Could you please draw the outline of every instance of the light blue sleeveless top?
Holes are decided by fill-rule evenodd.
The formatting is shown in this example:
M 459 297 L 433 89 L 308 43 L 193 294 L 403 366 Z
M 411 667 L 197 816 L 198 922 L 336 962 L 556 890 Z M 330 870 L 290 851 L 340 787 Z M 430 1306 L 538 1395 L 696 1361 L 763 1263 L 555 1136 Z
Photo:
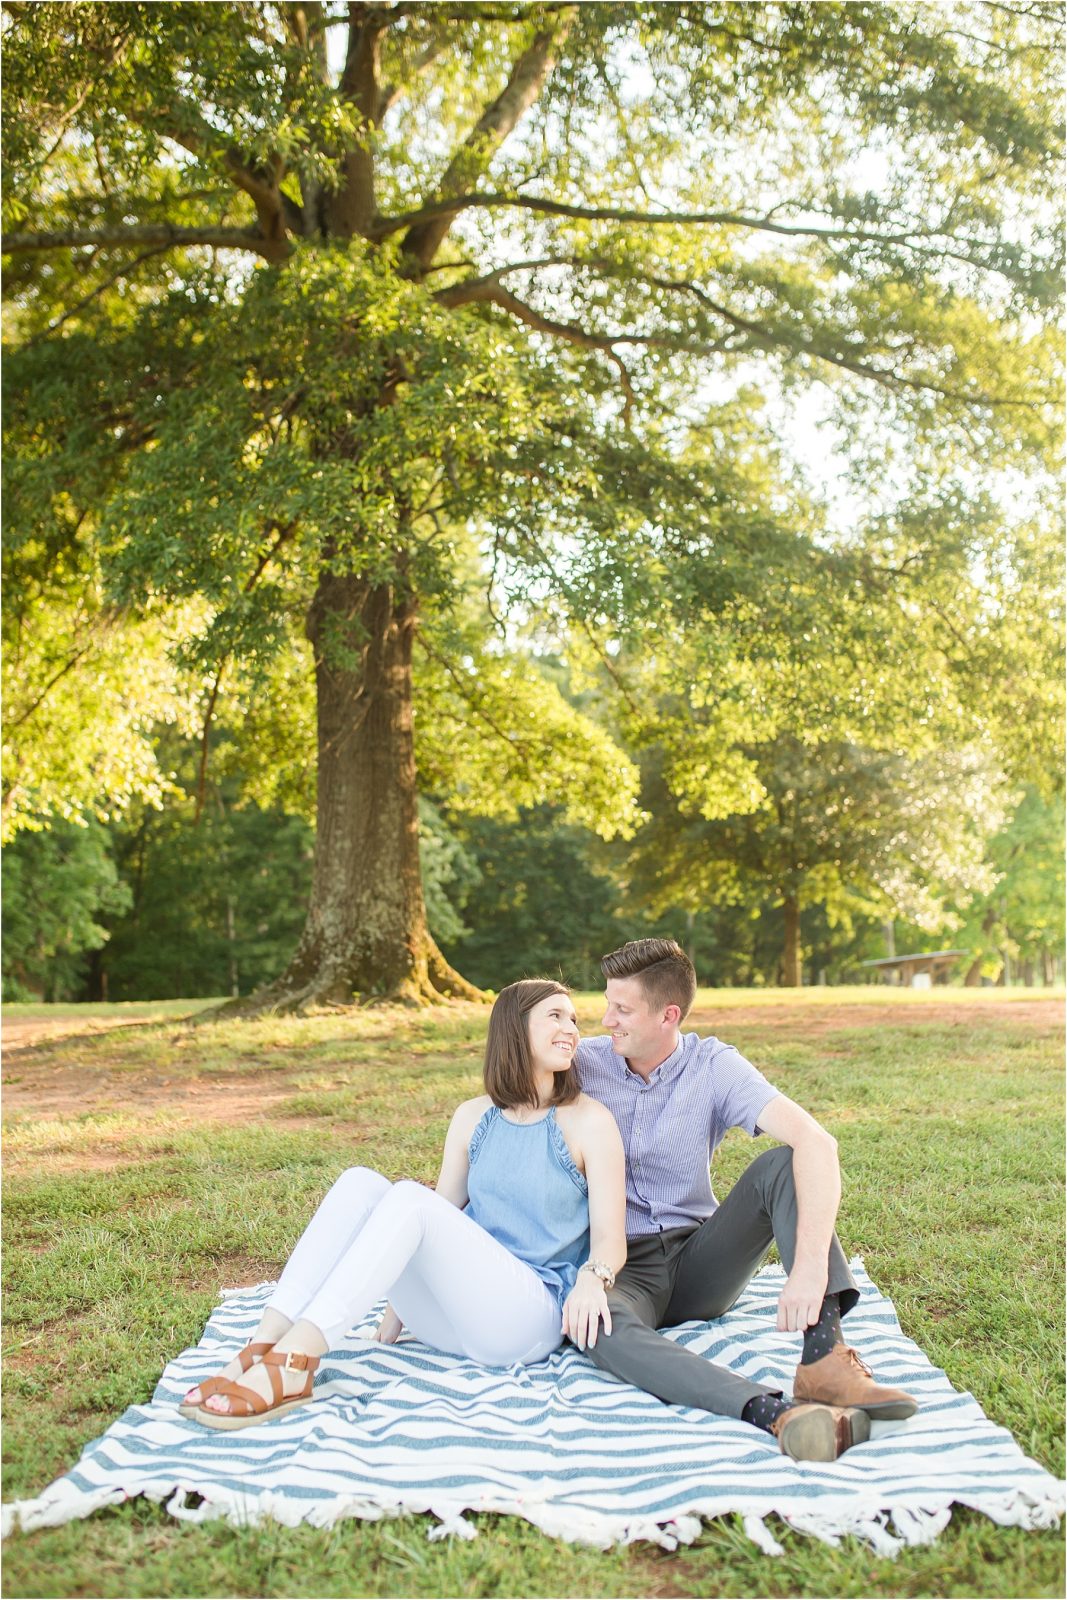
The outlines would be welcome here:
M 557 1122 L 554 1107 L 538 1122 L 516 1124 L 506 1119 L 495 1104 L 482 1115 L 469 1143 L 468 1214 L 519 1259 L 528 1264 L 547 1286 L 561 1308 L 575 1282 L 579 1267 L 589 1255 L 588 1181 L 577 1169 Z

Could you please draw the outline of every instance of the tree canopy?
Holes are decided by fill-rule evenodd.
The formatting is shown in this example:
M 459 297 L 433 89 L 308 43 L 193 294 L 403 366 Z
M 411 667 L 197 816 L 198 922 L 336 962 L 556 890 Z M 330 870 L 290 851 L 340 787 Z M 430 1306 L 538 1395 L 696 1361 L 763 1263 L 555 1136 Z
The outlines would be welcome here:
M 8 549 L 19 584 L 37 571 L 58 617 L 34 641 L 41 695 L 11 753 L 12 813 L 34 820 L 61 811 L 33 743 L 80 648 L 76 584 L 137 639 L 165 641 L 156 696 L 131 684 L 130 730 L 192 693 L 207 749 L 219 721 L 268 729 L 317 814 L 309 914 L 294 957 L 260 1002 L 290 1007 L 359 994 L 471 993 L 429 936 L 418 859 L 418 778 L 480 814 L 551 802 L 608 836 L 641 821 L 629 738 L 647 746 L 657 724 L 647 681 L 676 692 L 665 770 L 674 795 L 707 814 L 752 814 L 769 791 L 748 748 L 791 729 L 804 745 L 935 746 L 945 705 L 959 706 L 965 744 L 1004 733 L 1005 763 L 1034 780 L 1047 752 L 1017 736 L 1019 695 L 1041 702 L 1050 634 L 1010 683 L 989 664 L 1020 631 L 1020 605 L 1047 587 L 1047 525 L 1006 509 L 1004 484 L 1046 467 L 1057 443 L 1057 346 L 1049 327 L 1061 280 L 1059 100 L 1049 67 L 1061 24 L 1053 4 L 640 4 L 7 4 L 4 245 L 8 261 Z M 793 464 L 752 431 L 758 393 L 838 427 L 855 489 L 868 493 L 860 527 L 836 530 L 816 485 L 798 493 Z M 150 762 L 113 778 L 96 741 L 77 756 L 66 805 L 89 810 L 159 790 Z M 536 628 L 598 684 L 598 718 L 589 717 L 514 645 Z M 315 751 L 302 759 L 276 708 L 282 684 Z M 903 690 L 917 663 L 931 715 Z

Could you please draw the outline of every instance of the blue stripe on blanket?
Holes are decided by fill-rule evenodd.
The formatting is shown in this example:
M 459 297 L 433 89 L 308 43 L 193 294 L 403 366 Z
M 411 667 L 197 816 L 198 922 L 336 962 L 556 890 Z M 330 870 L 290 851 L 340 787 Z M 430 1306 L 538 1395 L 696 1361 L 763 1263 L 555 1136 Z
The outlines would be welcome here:
M 570 1346 L 536 1366 L 487 1370 L 405 1340 L 392 1347 L 367 1342 L 376 1313 L 326 1358 L 316 1380 L 316 1404 L 246 1431 L 212 1432 L 177 1415 L 176 1404 L 190 1384 L 218 1367 L 249 1338 L 270 1286 L 231 1293 L 213 1313 L 199 1345 L 168 1364 L 150 1404 L 130 1407 L 40 1498 L 4 1507 L 4 1528 L 55 1525 L 140 1493 L 168 1503 L 174 1515 L 195 1521 L 221 1515 L 238 1525 L 268 1515 L 288 1524 L 431 1510 L 442 1519 L 439 1531 L 473 1534 L 461 1513 L 471 1509 L 513 1513 L 559 1537 L 602 1545 L 645 1537 L 670 1549 L 697 1536 L 701 1517 L 740 1511 L 751 1536 L 770 1555 L 779 1549 L 761 1519 L 774 1512 L 804 1531 L 829 1540 L 855 1533 L 883 1555 L 937 1537 L 953 1503 L 966 1504 L 1005 1524 L 1051 1527 L 1063 1509 L 1063 1487 L 1032 1460 L 903 1335 L 892 1307 L 855 1262 L 861 1300 L 847 1320 L 847 1336 L 883 1380 L 903 1384 L 920 1400 L 920 1412 L 906 1424 L 874 1424 L 872 1439 L 832 1464 L 794 1463 L 781 1455 L 774 1440 L 738 1421 L 660 1402 L 602 1373 Z M 768 1267 L 720 1322 L 683 1325 L 666 1336 L 769 1387 L 791 1390 L 799 1340 L 774 1328 L 782 1269 Z M 204 1497 L 197 1510 L 184 1503 L 189 1493 Z

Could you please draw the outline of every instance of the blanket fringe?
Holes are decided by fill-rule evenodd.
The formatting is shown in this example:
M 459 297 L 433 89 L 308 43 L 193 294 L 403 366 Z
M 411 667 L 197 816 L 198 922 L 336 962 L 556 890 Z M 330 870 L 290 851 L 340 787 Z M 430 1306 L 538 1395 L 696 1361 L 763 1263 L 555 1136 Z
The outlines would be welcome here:
M 447 1515 L 436 1525 L 429 1528 L 426 1536 L 431 1542 L 443 1540 L 450 1537 L 456 1537 L 468 1541 L 475 1539 L 479 1533 L 477 1527 L 466 1519 L 462 1513 L 452 1513 Z
M 1000 1525 L 1035 1531 L 1057 1527 L 1065 1513 L 1062 1484 L 1040 1497 L 1022 1489 L 998 1496 L 967 1497 L 961 1495 L 951 1502 L 924 1506 L 896 1506 L 873 1512 L 868 1507 L 851 1515 L 844 1512 L 804 1515 L 782 1509 L 759 1515 L 745 1515 L 742 1520 L 744 1533 L 765 1555 L 780 1556 L 785 1550 L 767 1527 L 766 1516 L 778 1515 L 789 1528 L 837 1549 L 845 1538 L 852 1537 L 864 1542 L 877 1556 L 894 1560 L 902 1549 L 933 1544 L 952 1519 L 953 1505 L 967 1506 Z
M 271 1520 L 291 1528 L 303 1523 L 326 1528 L 346 1519 L 378 1520 L 393 1516 L 430 1513 L 439 1519 L 427 1532 L 429 1540 L 474 1539 L 479 1531 L 466 1514 L 482 1510 L 517 1516 L 549 1536 L 605 1550 L 643 1540 L 670 1552 L 693 1542 L 701 1532 L 702 1518 L 689 1512 L 661 1522 L 652 1517 L 624 1519 L 545 1501 L 500 1499 L 478 1506 L 467 1501 L 433 1501 L 399 1494 L 389 1505 L 349 1496 L 307 1505 L 268 1489 L 252 1495 L 212 1486 L 194 1506 L 188 1498 L 203 1494 L 194 1485 L 170 1482 L 134 1483 L 88 1492 L 56 1487 L 36 1499 L 16 1502 L 2 1507 L 2 1535 L 58 1526 L 142 1494 L 165 1507 L 175 1519 L 197 1524 L 220 1519 L 239 1529 Z M 785 1549 L 769 1529 L 766 1518 L 775 1514 L 791 1529 L 835 1548 L 848 1537 L 860 1539 L 880 1558 L 894 1559 L 902 1549 L 932 1544 L 951 1521 L 953 1503 L 846 1510 L 806 1515 L 771 1506 L 764 1514 L 742 1514 L 744 1534 L 767 1556 L 781 1556 Z M 1034 1530 L 1057 1528 L 1064 1513 L 1062 1484 L 1039 1496 L 1022 1489 L 997 1496 L 959 1497 L 953 1502 L 971 1508 L 999 1525 Z
M 773 1536 L 767 1526 L 764 1518 L 756 1515 L 745 1515 L 742 1522 L 743 1530 L 750 1540 L 766 1555 L 776 1557 L 785 1553 L 784 1548 Z

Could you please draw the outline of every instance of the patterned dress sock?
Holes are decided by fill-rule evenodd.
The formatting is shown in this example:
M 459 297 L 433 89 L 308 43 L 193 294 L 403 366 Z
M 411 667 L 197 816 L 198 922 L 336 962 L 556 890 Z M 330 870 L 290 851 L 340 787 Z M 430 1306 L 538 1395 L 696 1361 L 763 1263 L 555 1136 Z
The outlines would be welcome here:
M 773 1424 L 781 1414 L 792 1407 L 795 1402 L 773 1394 L 755 1396 L 742 1409 L 741 1420 L 770 1433 Z
M 801 1365 L 811 1364 L 827 1356 L 835 1345 L 843 1341 L 838 1293 L 832 1293 L 825 1296 L 817 1322 L 804 1331 Z

